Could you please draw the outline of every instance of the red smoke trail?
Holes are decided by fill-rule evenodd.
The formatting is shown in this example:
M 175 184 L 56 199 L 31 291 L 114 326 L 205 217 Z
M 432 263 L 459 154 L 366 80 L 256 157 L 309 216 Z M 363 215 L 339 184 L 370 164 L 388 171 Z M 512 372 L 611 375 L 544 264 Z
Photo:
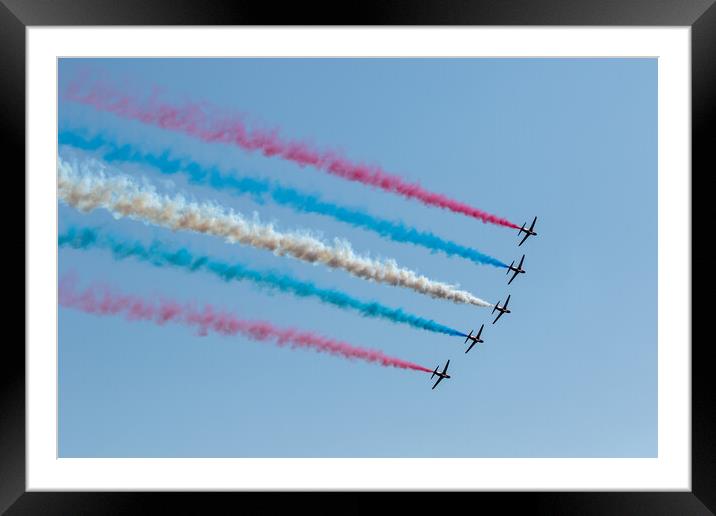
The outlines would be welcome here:
M 426 190 L 416 183 L 409 183 L 397 176 L 385 172 L 379 167 L 355 163 L 330 151 L 321 151 L 304 142 L 284 140 L 275 131 L 267 131 L 248 127 L 238 116 L 228 117 L 224 115 L 214 116 L 208 112 L 217 113 L 218 109 L 207 104 L 188 103 L 182 106 L 174 106 L 160 102 L 153 93 L 147 102 L 141 104 L 136 99 L 123 95 L 100 83 L 95 83 L 87 93 L 81 93 L 79 84 L 75 83 L 67 89 L 66 99 L 90 105 L 97 109 L 166 129 L 187 134 L 207 142 L 218 142 L 236 145 L 247 151 L 257 151 L 268 157 L 275 156 L 305 166 L 311 166 L 337 176 L 421 201 L 425 204 L 440 207 L 490 223 L 513 228 L 520 228 L 516 224 L 440 194 Z
M 94 285 L 81 292 L 75 291 L 75 282 L 71 277 L 61 279 L 59 286 L 59 304 L 65 307 L 77 309 L 87 313 L 102 315 L 124 315 L 129 320 L 147 320 L 159 325 L 172 322 L 198 328 L 200 334 L 205 335 L 210 330 L 225 335 L 235 335 L 240 334 L 257 341 L 273 341 L 280 346 L 289 345 L 294 348 L 307 348 L 351 359 L 358 359 L 390 367 L 428 372 L 432 370 L 405 360 L 384 355 L 381 351 L 356 347 L 347 343 L 289 328 L 278 328 L 267 322 L 242 320 L 207 305 L 201 310 L 169 300 L 150 302 L 138 297 L 116 293 L 106 287 Z

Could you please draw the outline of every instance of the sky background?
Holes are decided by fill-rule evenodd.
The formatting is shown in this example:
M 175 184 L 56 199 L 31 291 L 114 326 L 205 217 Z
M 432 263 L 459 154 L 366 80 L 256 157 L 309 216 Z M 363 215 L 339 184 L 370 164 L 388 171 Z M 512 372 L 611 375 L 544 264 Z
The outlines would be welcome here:
M 341 149 L 349 158 L 375 164 L 436 191 L 522 224 L 538 215 L 537 236 L 518 248 L 517 231 L 432 207 L 277 159 L 263 158 L 224 144 L 208 144 L 59 99 L 59 129 L 83 130 L 156 151 L 168 148 L 203 164 L 271 179 L 390 220 L 400 220 L 479 250 L 508 263 L 525 253 L 526 272 L 508 286 L 504 270 L 398 243 L 319 215 L 298 214 L 290 209 L 190 184 L 180 174 L 169 178 L 146 166 L 114 164 L 135 178 L 146 177 L 163 190 L 221 203 L 287 230 L 309 229 L 327 239 L 346 238 L 358 252 L 388 258 L 437 280 L 454 283 L 492 303 L 511 294 L 510 313 L 493 326 L 490 310 L 433 299 L 410 290 L 371 283 L 334 270 L 200 235 L 170 231 L 126 219 L 116 220 L 103 210 L 86 215 L 59 203 L 59 231 L 76 224 L 94 226 L 149 243 L 154 238 L 218 258 L 277 270 L 420 315 L 466 332 L 485 323 L 484 341 L 466 355 L 462 339 L 358 315 L 321 302 L 263 290 L 249 282 L 225 282 L 209 274 L 154 266 L 131 259 L 116 262 L 107 251 L 59 249 L 59 275 L 74 271 L 83 285 L 98 281 L 114 285 L 123 292 L 211 304 L 247 319 L 262 319 L 315 332 L 432 367 L 450 360 L 451 378 L 432 391 L 430 375 L 212 334 L 203 337 L 182 326 L 134 322 L 59 308 L 59 456 L 64 457 L 655 457 L 657 453 L 657 65 L 656 59 L 60 59 L 59 89 L 88 70 L 140 98 L 159 86 L 168 101 L 205 100 L 266 127 L 279 127 L 282 135 L 312 142 L 322 148 Z M 88 155 L 61 145 L 62 157 Z

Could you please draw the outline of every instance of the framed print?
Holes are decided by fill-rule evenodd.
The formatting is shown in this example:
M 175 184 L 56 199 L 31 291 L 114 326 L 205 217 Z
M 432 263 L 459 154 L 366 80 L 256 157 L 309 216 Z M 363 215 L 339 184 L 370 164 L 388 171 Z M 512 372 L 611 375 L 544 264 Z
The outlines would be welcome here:
M 546 2 L 402 5 L 394 2 L 317 22 L 308 10 L 269 15 L 248 6 L 210 9 L 191 2 L 153 2 L 135 10 L 104 2 L 5 2 L 1 10 L 8 149 L 22 159 L 26 196 L 26 340 L 12 349 L 4 372 L 1 508 L 9 513 L 137 512 L 153 491 L 464 491 L 542 513 L 708 514 L 716 508 L 711 383 L 705 345 L 692 337 L 691 269 L 692 170 L 706 169 L 710 156 L 716 10 L 709 2 L 646 4 L 631 1 L 609 9 L 592 2 Z M 207 512 L 205 495 L 181 509 Z

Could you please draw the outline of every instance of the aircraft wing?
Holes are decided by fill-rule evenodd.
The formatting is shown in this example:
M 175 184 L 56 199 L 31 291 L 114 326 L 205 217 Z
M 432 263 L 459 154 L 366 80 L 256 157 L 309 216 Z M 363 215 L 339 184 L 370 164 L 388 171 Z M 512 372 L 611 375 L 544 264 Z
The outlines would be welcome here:
M 511 279 L 508 282 L 508 286 L 513 281 L 518 274 L 518 272 L 519 271 L 515 270 Z
M 465 352 L 466 354 L 472 349 L 475 344 L 475 342 L 473 342 L 468 348 Z
M 537 220 L 537 217 L 535 217 L 532 224 L 531 225 L 529 229 L 531 230 L 529 231 L 533 231 Z
M 529 233 L 526 233 L 524 237 L 520 243 L 519 242 L 518 246 L 521 246 L 530 235 Z
M 446 373 L 450 362 L 450 360 L 448 360 L 442 372 L 444 374 Z
M 504 305 L 503 304 L 503 309 L 506 309 L 510 300 L 511 296 L 512 295 L 508 295 L 508 296 Z
M 523 255 L 519 263 L 518 268 L 518 269 L 522 269 L 523 262 L 524 262 L 525 255 L 523 253 Z
M 432 389 L 436 389 L 434 388 L 440 383 L 443 378 L 442 376 L 438 378 L 438 379 L 433 386 Z
M 504 312 L 500 311 L 498 315 L 493 322 L 493 324 L 497 322 L 498 319 L 502 316 Z

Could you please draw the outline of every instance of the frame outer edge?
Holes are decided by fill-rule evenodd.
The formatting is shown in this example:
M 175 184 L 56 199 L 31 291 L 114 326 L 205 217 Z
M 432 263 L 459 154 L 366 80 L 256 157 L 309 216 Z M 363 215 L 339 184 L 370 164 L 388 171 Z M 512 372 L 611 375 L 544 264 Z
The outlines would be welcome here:
M 6 337 L 3 343 L 3 355 L 0 361 L 0 513 L 4 512 L 25 490 L 25 339 Z M 0 2 L 0 69 L 2 73 L 0 84 L 0 131 L 4 148 L 10 151 L 7 156 L 18 155 L 20 160 L 10 161 L 15 165 L 7 168 L 13 178 L 22 178 L 23 202 L 25 195 L 25 157 L 24 153 L 25 101 L 25 24 L 6 6 Z M 13 240 L 23 242 L 23 269 L 25 265 L 25 228 L 23 224 L 22 235 L 17 231 Z M 26 304 L 23 296 L 23 309 Z
M 46 497 L 54 498 L 59 503 L 54 509 L 77 507 L 78 496 L 31 494 L 22 495 L 25 490 L 25 428 L 24 389 L 25 355 L 18 345 L 10 345 L 3 361 L 0 397 L 0 412 L 3 430 L 0 437 L 0 513 L 4 513 L 7 508 L 20 498 L 13 508 L 19 509 L 32 499 Z M 692 4 L 689 10 L 693 20 L 692 35 L 692 117 L 694 170 L 714 170 L 714 159 L 708 155 L 716 140 L 713 135 L 713 119 L 707 115 L 716 111 L 716 55 L 716 3 L 701 2 L 701 9 Z M 8 148 L 17 149 L 24 148 L 25 64 L 25 23 L 54 24 L 51 13 L 37 13 L 43 9 L 40 3 L 28 0 L 26 4 L 34 4 L 18 18 L 7 6 L 5 0 L 0 5 L 0 60 L 3 67 L 2 95 L 0 99 L 0 112 L 4 118 L 3 131 Z M 716 400 L 712 387 L 710 362 L 705 359 L 705 341 L 701 350 L 698 345 L 693 347 L 693 415 L 692 484 L 693 494 L 704 507 L 713 510 L 716 506 L 716 442 L 712 440 L 716 432 L 713 410 Z M 74 18 L 74 24 L 100 24 L 102 16 L 97 16 L 96 8 L 94 14 Z M 625 24 L 645 24 L 628 15 Z M 557 23 L 552 12 L 552 24 L 567 24 L 566 17 Z M 705 265 L 705 260 L 696 257 L 695 266 Z M 673 17 L 676 26 L 682 19 L 683 14 Z M 24 171 L 24 152 L 20 163 Z M 558 498 L 571 497 L 562 493 Z M 533 20 L 532 24 L 540 24 L 540 20 Z M 108 498 L 127 496 L 118 494 Z M 394 19 L 395 13 L 385 18 Z M 191 23 L 187 16 L 184 23 Z M 424 13 L 417 19 L 423 19 Z
M 716 166 L 714 151 L 716 147 L 716 132 L 714 128 L 716 108 L 716 3 L 712 6 L 692 25 L 692 235 L 702 236 L 706 234 L 700 221 L 713 219 L 713 212 L 697 213 L 694 209 L 694 193 L 705 190 L 704 178 L 711 176 Z M 692 491 L 710 510 L 716 512 L 716 391 L 713 380 L 714 361 L 708 359 L 713 346 L 712 339 L 695 338 L 692 314 Z M 708 255 L 692 253 L 692 271 L 710 267 Z M 708 300 L 700 304 L 694 299 L 692 289 L 692 307 L 709 305 Z M 699 320 L 709 321 L 709 315 L 703 312 L 709 308 L 700 308 L 702 316 Z M 694 189 L 697 176 L 702 189 Z M 694 232 L 697 221 L 700 229 Z M 708 206 L 708 202 L 701 205 Z

